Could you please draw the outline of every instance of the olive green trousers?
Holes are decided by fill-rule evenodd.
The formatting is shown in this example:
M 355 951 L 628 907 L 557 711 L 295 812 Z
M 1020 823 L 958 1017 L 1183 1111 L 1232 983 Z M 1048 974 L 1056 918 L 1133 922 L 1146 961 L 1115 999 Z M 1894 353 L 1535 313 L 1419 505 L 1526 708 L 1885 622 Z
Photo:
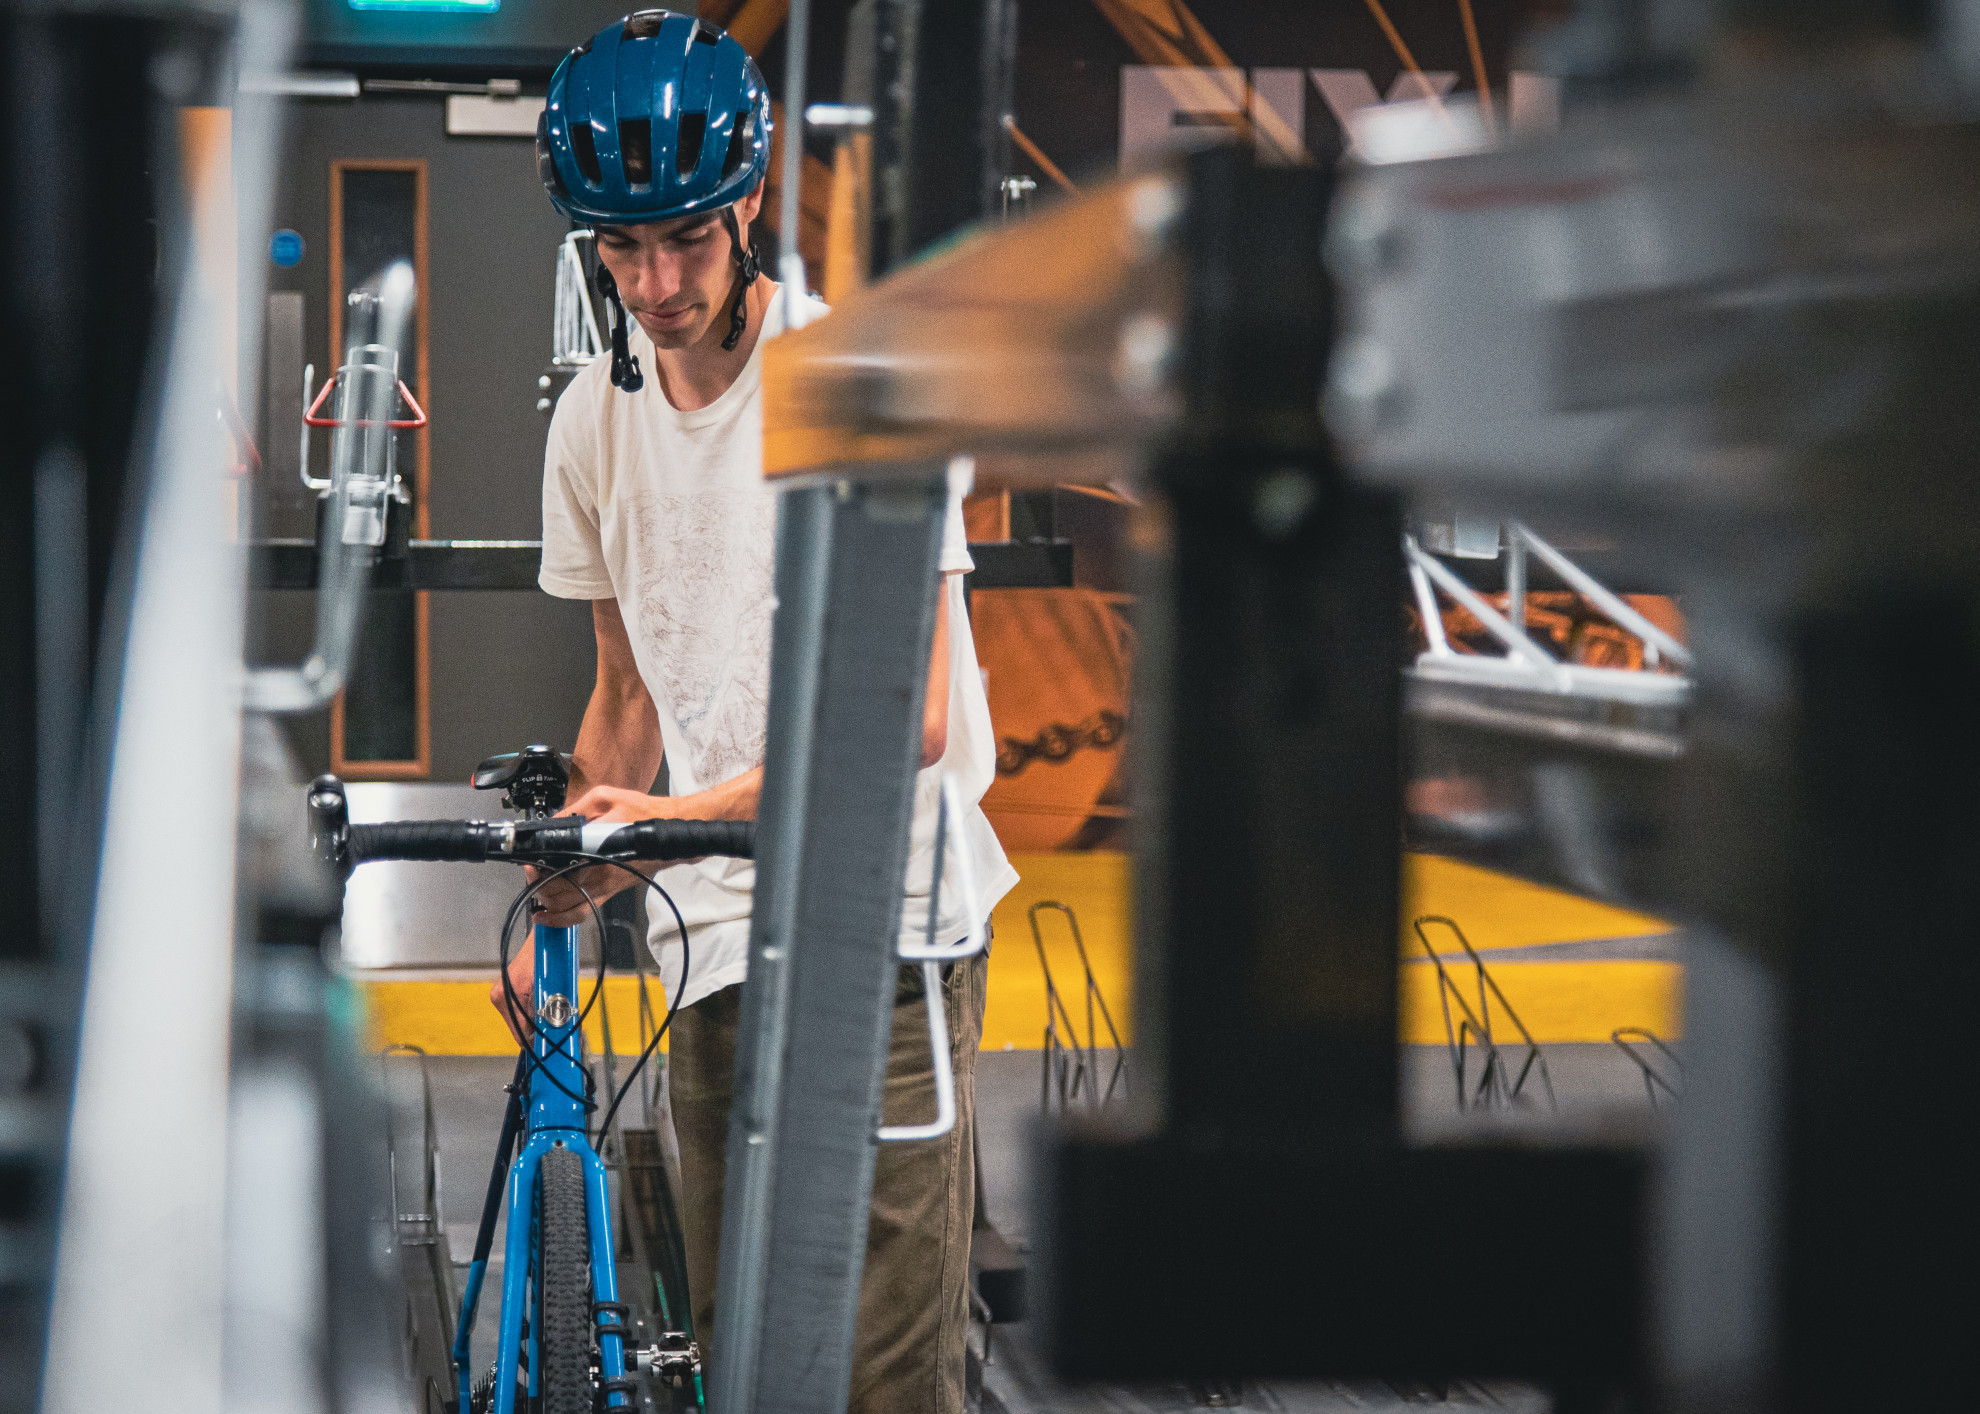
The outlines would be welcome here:
M 982 1030 L 987 962 L 982 955 L 946 968 L 944 1000 L 957 1093 L 957 1122 L 951 1133 L 934 1140 L 886 1143 L 879 1145 L 853 1353 L 849 1414 L 962 1414 L 968 1266 L 974 1203 L 974 1068 Z M 707 1370 L 714 1323 L 728 1123 L 734 1087 L 741 986 L 730 986 L 683 1009 L 673 1022 L 668 1072 L 669 1094 L 680 1153 L 682 1218 L 694 1325 Z M 935 1115 L 935 1087 L 920 969 L 903 966 L 896 993 L 883 1103 L 884 1124 L 927 1123 Z

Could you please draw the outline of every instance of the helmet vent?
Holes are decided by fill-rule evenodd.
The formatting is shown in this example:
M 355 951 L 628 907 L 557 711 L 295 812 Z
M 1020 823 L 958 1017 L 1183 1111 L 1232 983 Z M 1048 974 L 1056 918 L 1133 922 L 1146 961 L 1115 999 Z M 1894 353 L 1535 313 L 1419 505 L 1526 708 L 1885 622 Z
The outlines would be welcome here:
M 622 35 L 624 39 L 647 39 L 657 35 L 668 12 L 664 10 L 643 10 L 628 16 L 623 23 Z
M 577 123 L 570 128 L 570 138 L 574 156 L 580 171 L 589 184 L 602 185 L 602 172 L 596 152 L 591 128 L 588 123 Z
M 693 37 L 695 42 L 713 46 L 719 44 L 720 32 L 704 22 L 697 21 Z
M 706 135 L 707 115 L 702 112 L 683 112 L 680 117 L 676 159 L 677 175 L 683 179 L 689 177 L 699 165 Z
M 742 165 L 749 155 L 754 119 L 754 112 L 744 112 L 733 125 L 723 165 L 723 178 L 730 176 Z
M 653 181 L 650 120 L 641 118 L 621 121 L 619 125 L 619 142 L 626 182 L 633 187 L 650 186 Z

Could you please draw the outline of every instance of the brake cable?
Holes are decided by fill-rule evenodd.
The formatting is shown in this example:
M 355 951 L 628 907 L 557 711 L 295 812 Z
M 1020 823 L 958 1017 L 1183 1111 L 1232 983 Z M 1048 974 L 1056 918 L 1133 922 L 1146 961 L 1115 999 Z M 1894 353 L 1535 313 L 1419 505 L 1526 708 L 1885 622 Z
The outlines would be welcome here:
M 681 980 L 671 997 L 663 1021 L 617 1090 L 597 1134 L 601 1142 L 624 1099 L 671 1026 L 691 968 L 691 954 L 686 924 L 675 900 L 659 882 L 624 861 L 593 853 L 563 853 L 570 862 L 532 882 L 512 903 L 502 929 L 500 965 L 504 991 L 512 1015 L 521 1015 L 532 1039 L 548 1039 L 521 1005 L 509 974 L 509 956 L 517 915 L 547 884 L 594 865 L 614 867 L 628 873 L 659 894 L 672 912 L 683 947 Z M 589 907 L 599 939 L 599 970 L 592 994 L 576 1022 L 580 1028 L 601 994 L 606 974 L 605 954 L 606 934 L 603 916 L 588 890 L 573 881 Z M 541 1073 L 589 1114 L 598 1108 L 592 1096 L 597 1086 L 588 1065 L 583 1067 L 586 1093 L 581 1097 L 543 1067 L 527 1041 L 521 1049 L 528 1060 L 528 1071 Z

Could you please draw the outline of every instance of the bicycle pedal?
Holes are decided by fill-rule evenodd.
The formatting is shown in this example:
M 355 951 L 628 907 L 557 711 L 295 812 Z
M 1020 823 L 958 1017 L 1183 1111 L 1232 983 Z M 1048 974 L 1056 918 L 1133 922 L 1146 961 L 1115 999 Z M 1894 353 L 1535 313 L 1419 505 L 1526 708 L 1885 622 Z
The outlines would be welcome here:
M 690 1389 L 701 1368 L 701 1355 L 698 1345 L 680 1332 L 663 1332 L 653 1345 L 633 1352 L 636 1367 L 640 1373 L 658 1380 L 662 1385 L 674 1390 Z

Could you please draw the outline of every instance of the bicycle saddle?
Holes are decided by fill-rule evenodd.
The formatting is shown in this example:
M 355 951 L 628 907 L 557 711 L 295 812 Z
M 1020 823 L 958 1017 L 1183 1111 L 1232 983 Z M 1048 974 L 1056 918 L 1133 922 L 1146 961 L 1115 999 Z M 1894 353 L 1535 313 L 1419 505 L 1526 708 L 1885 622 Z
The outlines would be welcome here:
M 507 753 L 487 758 L 477 766 L 470 781 L 479 790 L 503 789 L 505 807 L 520 810 L 532 818 L 551 815 L 565 803 L 572 761 L 570 757 L 548 746 L 530 745 L 519 752 Z

